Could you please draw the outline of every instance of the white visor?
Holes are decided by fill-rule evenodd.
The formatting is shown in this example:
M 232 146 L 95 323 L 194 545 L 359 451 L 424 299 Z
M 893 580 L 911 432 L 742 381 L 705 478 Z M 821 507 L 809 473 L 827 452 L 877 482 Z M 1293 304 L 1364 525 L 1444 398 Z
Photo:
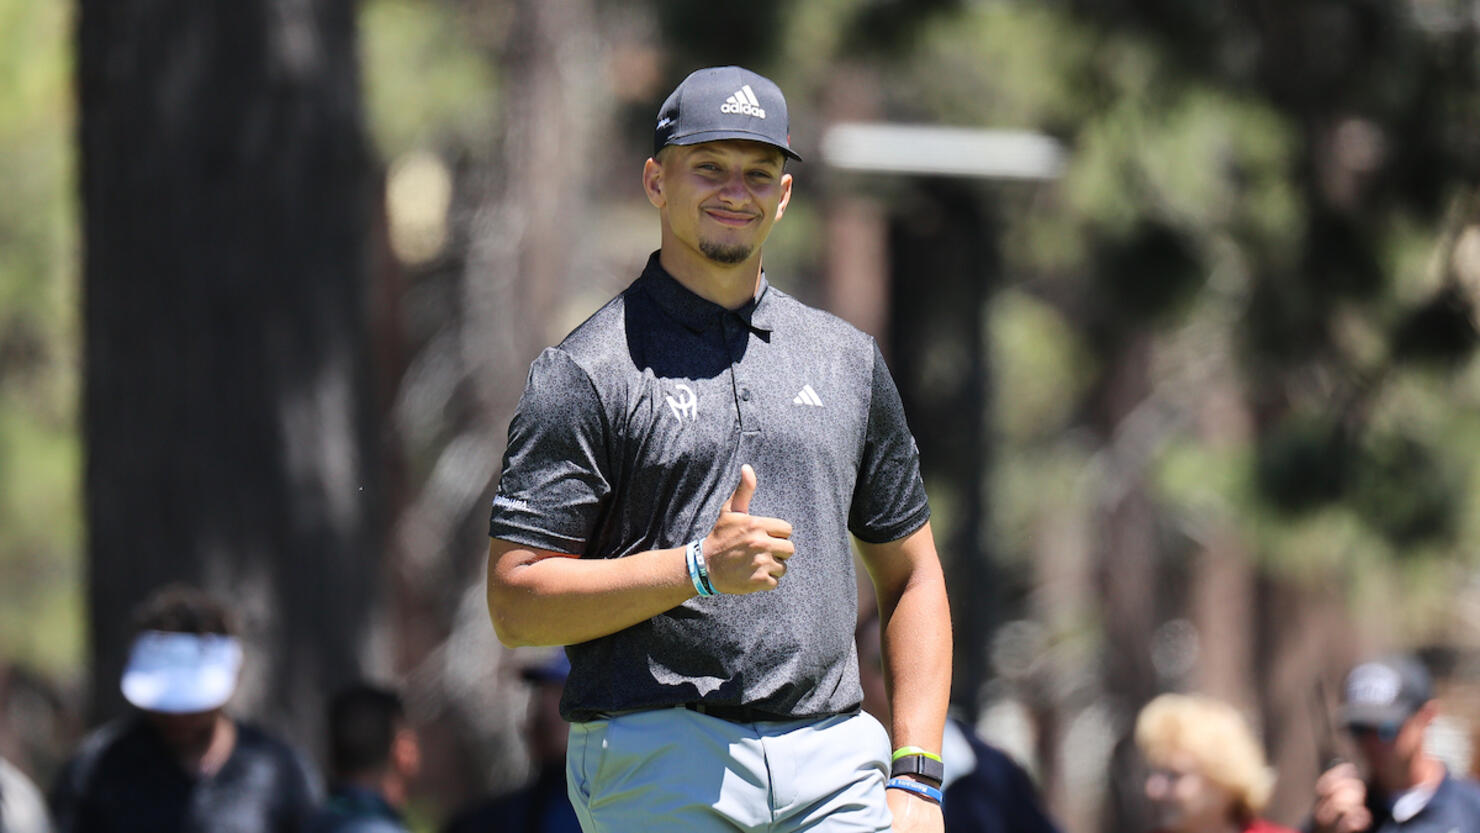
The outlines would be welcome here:
M 135 640 L 121 683 L 122 694 L 134 706 L 148 711 L 179 714 L 209 711 L 225 704 L 235 691 L 244 655 L 238 639 L 224 635 L 145 631 Z

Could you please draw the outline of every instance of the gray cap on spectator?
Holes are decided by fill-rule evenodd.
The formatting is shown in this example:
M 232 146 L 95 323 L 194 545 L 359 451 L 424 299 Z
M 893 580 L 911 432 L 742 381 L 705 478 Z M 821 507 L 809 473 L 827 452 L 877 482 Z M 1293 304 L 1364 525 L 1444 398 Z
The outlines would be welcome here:
M 1342 719 L 1346 726 L 1375 726 L 1404 722 L 1433 697 L 1429 673 L 1415 657 L 1398 655 L 1361 664 L 1350 672 L 1346 681 Z

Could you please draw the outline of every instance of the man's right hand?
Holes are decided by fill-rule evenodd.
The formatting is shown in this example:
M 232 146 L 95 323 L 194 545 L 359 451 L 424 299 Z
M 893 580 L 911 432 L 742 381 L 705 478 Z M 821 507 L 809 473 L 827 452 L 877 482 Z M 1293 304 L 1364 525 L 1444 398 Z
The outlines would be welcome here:
M 794 553 L 794 546 L 791 542 L 792 525 L 784 520 L 749 514 L 749 503 L 757 488 L 757 477 L 752 467 L 747 464 L 742 466 L 741 479 L 730 499 L 726 502 L 712 532 L 701 542 L 711 583 L 717 592 L 729 594 L 746 594 L 775 588 L 787 569 L 786 562 Z
M 1365 805 L 1366 797 L 1366 787 L 1356 767 L 1350 763 L 1341 763 L 1322 774 L 1317 781 L 1315 788 L 1316 798 L 1313 816 L 1315 833 L 1360 833 L 1369 829 L 1373 820 Z

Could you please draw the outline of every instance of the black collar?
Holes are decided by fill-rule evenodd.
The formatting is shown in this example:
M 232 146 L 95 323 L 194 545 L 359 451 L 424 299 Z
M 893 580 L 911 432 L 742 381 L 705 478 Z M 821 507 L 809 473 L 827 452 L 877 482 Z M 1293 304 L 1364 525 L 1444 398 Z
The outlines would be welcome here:
M 729 310 L 697 295 L 673 278 L 659 263 L 659 252 L 654 251 L 637 283 L 664 312 L 690 330 L 697 333 L 720 325 L 727 316 L 738 320 L 755 332 L 769 334 L 772 329 L 768 312 L 773 303 L 769 303 L 769 284 L 762 270 L 755 297 L 736 310 Z

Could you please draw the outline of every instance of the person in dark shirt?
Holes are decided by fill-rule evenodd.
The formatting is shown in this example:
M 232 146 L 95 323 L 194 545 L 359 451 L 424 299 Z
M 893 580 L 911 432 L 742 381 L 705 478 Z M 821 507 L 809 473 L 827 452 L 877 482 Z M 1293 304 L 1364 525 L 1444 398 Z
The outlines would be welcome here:
M 945 833 L 1060 833 L 1042 805 L 1037 787 L 1027 772 L 1006 753 L 982 740 L 969 725 L 951 715 L 946 722 L 942 746 L 944 768 L 942 813 Z M 889 717 L 882 663 L 877 613 L 873 611 L 863 617 L 855 632 L 859 664 L 859 674 L 864 696 L 862 707 L 888 726 Z
M 534 780 L 522 788 L 507 795 L 481 801 L 455 815 L 445 826 L 443 833 L 493 833 L 498 830 L 513 833 L 581 833 L 579 822 L 568 795 L 565 767 L 568 724 L 560 717 L 559 704 L 570 666 L 563 650 L 552 654 L 546 661 L 529 665 L 520 675 L 533 686 L 525 732 L 535 773 Z
M 1341 720 L 1353 739 L 1367 777 L 1351 762 L 1338 763 L 1320 776 L 1315 786 L 1315 804 L 1309 829 L 1316 833 L 1441 833 L 1480 830 L 1480 785 L 1471 779 L 1452 775 L 1441 761 L 1425 749 L 1425 735 L 1439 713 L 1428 671 L 1416 657 L 1399 654 L 1358 665 L 1347 676 Z
M 137 710 L 87 737 L 59 774 L 49 800 L 58 833 L 302 833 L 318 807 L 321 791 L 317 775 L 302 754 L 266 732 L 228 716 L 223 708 L 235 690 L 244 656 L 225 606 L 199 589 L 173 584 L 147 599 L 135 617 L 137 633 L 121 683 L 124 696 Z
M 408 833 L 402 815 L 412 783 L 420 771 L 420 747 L 415 732 L 408 724 L 400 697 L 390 690 L 368 685 L 356 685 L 337 694 L 330 702 L 328 717 L 333 784 L 329 800 L 313 828 L 316 833 Z

